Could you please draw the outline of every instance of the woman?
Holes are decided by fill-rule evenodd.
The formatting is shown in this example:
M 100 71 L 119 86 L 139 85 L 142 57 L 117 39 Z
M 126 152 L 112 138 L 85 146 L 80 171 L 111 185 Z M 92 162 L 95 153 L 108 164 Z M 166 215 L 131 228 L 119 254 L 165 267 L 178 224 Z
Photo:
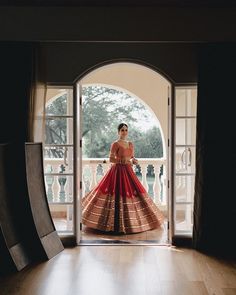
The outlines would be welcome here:
M 164 218 L 161 212 L 154 203 L 138 179 L 133 170 L 132 165 L 138 163 L 134 156 L 134 147 L 131 141 L 127 141 L 128 131 L 128 125 L 122 122 L 118 127 L 118 140 L 112 143 L 109 158 L 112 165 L 106 174 L 101 180 L 97 186 L 82 199 L 82 223 L 88 227 L 104 231 L 119 233 L 134 233 L 141 232 L 157 228 L 162 224 Z

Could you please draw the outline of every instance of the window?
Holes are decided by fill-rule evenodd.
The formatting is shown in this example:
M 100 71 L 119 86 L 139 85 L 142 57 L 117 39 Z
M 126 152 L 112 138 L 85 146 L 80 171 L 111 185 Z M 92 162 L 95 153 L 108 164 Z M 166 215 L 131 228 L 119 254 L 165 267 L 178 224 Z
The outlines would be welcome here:
M 192 235 L 193 219 L 193 211 L 195 176 L 195 164 L 196 142 L 196 120 L 197 98 L 197 91 L 196 87 L 177 87 L 175 90 L 175 126 L 174 151 L 175 155 L 174 172 L 174 216 L 174 235 Z
M 74 163 L 73 159 L 74 155 L 74 149 L 73 126 L 74 122 L 73 111 L 73 89 L 68 89 L 61 87 L 51 87 L 47 89 L 46 96 L 46 100 L 44 108 L 44 135 L 43 139 L 44 145 L 44 166 L 46 191 L 51 213 L 56 229 L 59 234 L 73 234 L 74 230 L 73 222 L 74 190 Z

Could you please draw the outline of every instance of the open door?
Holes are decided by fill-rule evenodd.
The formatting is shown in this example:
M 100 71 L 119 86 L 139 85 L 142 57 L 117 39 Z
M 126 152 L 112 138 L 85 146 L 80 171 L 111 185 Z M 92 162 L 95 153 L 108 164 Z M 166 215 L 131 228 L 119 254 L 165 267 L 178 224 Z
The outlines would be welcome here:
M 174 220 L 174 236 L 192 237 L 194 192 L 195 178 L 195 162 L 196 140 L 196 120 L 197 98 L 197 88 L 194 86 L 190 86 L 186 87 L 176 87 L 175 92 L 175 111 L 174 118 L 175 122 L 174 161 L 174 204 L 173 208 Z
M 76 158 L 75 165 L 75 188 L 74 186 L 75 192 L 75 210 L 74 214 L 75 218 L 75 228 L 76 240 L 77 246 L 80 242 L 81 238 L 81 231 L 82 225 L 81 221 L 82 213 L 81 205 L 82 191 L 82 131 L 81 133 L 82 127 L 81 125 L 82 121 L 81 107 L 82 105 L 82 88 L 80 82 L 75 85 L 74 97 L 75 105 L 74 111 L 75 123 L 75 144 L 76 142 L 74 153 L 75 151 L 75 160 Z
M 55 86 L 51 85 L 44 88 L 38 98 L 36 104 L 36 114 L 34 136 L 34 142 L 43 142 L 44 169 L 45 185 L 48 203 L 54 224 L 59 235 L 65 239 L 74 237 L 75 231 L 74 225 L 75 223 L 73 211 L 74 211 L 74 201 L 75 197 L 74 190 L 74 152 L 75 148 L 74 131 L 74 100 L 73 89 L 71 86 L 59 85 Z
M 76 194 L 77 198 L 76 211 L 77 239 L 79 244 L 111 243 L 115 241 L 127 243 L 162 244 L 168 243 L 169 217 L 169 186 L 168 178 L 170 169 L 168 160 L 170 153 L 168 122 L 170 116 L 168 103 L 172 96 L 172 85 L 165 77 L 147 67 L 136 64 L 119 62 L 101 67 L 84 76 L 76 85 L 76 141 L 77 145 L 76 149 Z M 131 135 L 130 139 L 134 141 L 136 155 L 139 160 L 137 167 L 133 167 L 137 176 L 151 197 L 166 217 L 164 226 L 141 234 L 117 236 L 97 232 L 90 228 L 83 225 L 82 230 L 78 228 L 81 222 L 81 199 L 95 187 L 110 167 L 108 156 L 109 145 L 117 136 L 116 128 L 121 121 L 136 114 L 125 114 L 124 104 L 135 104 L 134 113 L 139 109 L 143 111 L 136 115 L 138 118 L 144 111 L 140 106 L 144 107 L 147 118 L 146 122 L 143 114 L 136 124 L 131 119 Z M 109 126 L 109 136 L 99 143 L 99 136 L 103 130 L 103 126 Z M 87 126 L 87 119 L 91 130 L 83 136 L 83 157 L 82 159 L 81 137 Z M 149 131 L 150 142 L 144 135 Z M 140 81 L 147 81 L 147 83 L 140 83 Z M 116 110 L 112 117 L 113 109 Z M 94 152 L 97 148 L 100 152 Z M 133 77 L 131 80 L 126 77 Z M 121 116 L 116 115 L 121 112 Z

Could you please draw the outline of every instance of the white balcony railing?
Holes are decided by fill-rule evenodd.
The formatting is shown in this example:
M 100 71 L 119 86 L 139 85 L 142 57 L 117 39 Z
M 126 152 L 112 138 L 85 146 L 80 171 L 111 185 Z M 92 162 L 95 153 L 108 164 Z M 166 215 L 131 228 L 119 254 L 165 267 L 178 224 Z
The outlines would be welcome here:
M 63 159 L 52 159 L 46 158 L 44 160 L 46 189 L 48 200 L 50 204 L 51 212 L 55 222 L 57 222 L 60 218 L 64 223 L 58 225 L 57 229 L 65 228 L 72 231 L 73 205 L 73 161 L 69 161 L 66 164 Z M 165 159 L 143 158 L 139 158 L 139 166 L 132 166 L 137 176 L 148 192 L 150 196 L 158 206 L 164 213 L 167 213 L 167 171 L 166 167 L 167 163 Z M 187 204 L 181 204 L 190 198 L 189 196 L 193 195 L 194 181 L 193 175 L 191 181 L 187 182 L 186 175 L 176 177 L 175 189 L 179 203 L 176 209 L 176 228 L 179 230 L 186 230 L 191 231 L 192 225 L 192 215 L 193 206 L 191 202 Z M 82 165 L 82 180 L 83 196 L 96 186 L 99 181 L 108 170 L 111 165 L 106 158 L 106 163 L 103 163 L 104 159 L 94 158 L 83 158 Z M 176 166 L 179 173 L 186 171 L 186 167 L 180 157 L 177 157 Z
M 47 158 L 44 159 L 45 175 L 45 182 L 48 199 L 50 203 L 68 203 L 72 202 L 73 196 L 73 181 L 72 168 L 73 163 L 68 163 L 65 169 L 61 169 L 64 165 L 63 159 L 53 159 Z M 139 166 L 133 166 L 134 171 L 149 194 L 158 206 L 165 208 L 167 203 L 167 191 L 166 168 L 166 160 L 161 158 L 160 159 L 152 158 L 138 158 Z M 111 165 L 107 159 L 105 159 L 106 163 L 104 163 L 104 159 L 96 158 L 83 158 L 82 164 L 83 168 L 82 178 L 83 184 L 82 186 L 83 190 L 83 196 L 91 190 L 99 181 L 107 171 Z

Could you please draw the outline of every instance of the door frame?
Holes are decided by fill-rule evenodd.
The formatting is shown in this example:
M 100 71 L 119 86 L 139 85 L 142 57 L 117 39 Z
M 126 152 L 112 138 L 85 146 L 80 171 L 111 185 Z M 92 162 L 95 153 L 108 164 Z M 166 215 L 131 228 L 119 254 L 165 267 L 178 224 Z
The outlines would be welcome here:
M 62 241 L 66 243 L 80 245 L 81 223 L 81 205 L 78 211 L 78 201 L 79 203 L 82 195 L 82 182 L 81 178 L 82 174 L 82 164 L 82 153 L 81 130 L 82 123 L 81 120 L 81 115 L 82 97 L 78 98 L 78 94 L 81 94 L 80 84 L 80 80 L 90 72 L 105 65 L 121 62 L 128 62 L 142 65 L 155 71 L 166 78 L 170 84 L 170 88 L 168 92 L 168 145 L 166 146 L 167 168 L 167 194 L 168 228 L 168 242 L 171 244 L 189 244 L 192 237 L 184 235 L 175 235 L 175 219 L 174 215 L 175 205 L 174 199 L 175 195 L 175 110 L 176 90 L 178 87 L 189 88 L 197 88 L 197 83 L 181 83 L 176 84 L 164 75 L 154 67 L 146 64 L 143 62 L 131 60 L 115 60 L 99 64 L 77 78 L 73 84 L 74 85 L 56 84 L 48 84 L 47 87 L 73 87 L 73 106 L 74 128 L 73 132 L 74 138 L 74 181 L 73 185 L 74 197 L 74 206 L 73 210 L 74 216 L 73 220 L 74 222 L 74 238 L 71 236 L 62 236 Z M 79 160 L 77 159 L 78 155 L 79 150 Z
M 187 89 L 190 88 L 195 88 L 197 89 L 198 84 L 196 83 L 178 83 L 174 84 L 172 89 L 171 106 L 171 138 L 172 142 L 171 147 L 171 157 L 172 157 L 170 173 L 171 173 L 170 177 L 171 183 L 170 187 L 171 189 L 170 195 L 171 195 L 171 234 L 170 232 L 171 238 L 171 244 L 176 245 L 186 245 L 191 246 L 192 242 L 192 235 L 186 234 L 175 234 L 175 167 L 176 159 L 175 155 L 176 139 L 176 134 L 175 130 L 176 126 L 176 120 L 175 116 L 176 112 L 176 90 L 179 88 Z M 196 115 L 196 121 L 197 119 L 197 113 Z
M 159 75 L 163 77 L 168 81 L 170 85 L 170 90 L 168 86 L 168 120 L 167 118 L 168 130 L 167 138 L 168 144 L 166 145 L 167 173 L 166 172 L 167 180 L 167 235 L 168 243 L 172 244 L 173 230 L 173 192 L 172 188 L 173 178 L 173 162 L 172 164 L 173 152 L 172 144 L 173 126 L 173 106 L 172 108 L 174 90 L 176 85 L 172 79 L 163 72 L 154 66 L 139 60 L 129 59 L 115 59 L 100 63 L 88 69 L 83 73 L 76 78 L 74 82 L 74 111 L 77 113 L 73 115 L 75 119 L 74 124 L 75 140 L 74 159 L 77 159 L 77 151 L 79 151 L 80 156 L 79 156 L 81 163 L 79 168 L 77 160 L 75 162 L 75 173 L 74 175 L 75 179 L 74 183 L 75 197 L 74 202 L 75 206 L 74 211 L 75 217 L 74 219 L 76 224 L 74 224 L 75 231 L 76 244 L 80 246 L 81 231 L 82 227 L 81 220 L 81 205 L 78 209 L 78 197 L 80 197 L 80 201 L 81 203 L 82 189 L 82 163 L 81 159 L 82 155 L 82 148 L 81 127 L 79 131 L 77 126 L 82 126 L 81 117 L 82 101 L 82 97 L 79 97 L 79 104 L 78 101 L 78 84 L 80 89 L 80 96 L 82 92 L 81 89 L 81 85 L 80 81 L 87 75 L 97 69 L 110 64 L 122 63 L 126 62 L 140 65 L 148 68 L 154 71 Z M 77 109 L 80 104 L 79 111 L 80 114 L 78 119 Z M 78 135 L 81 138 L 78 142 Z

